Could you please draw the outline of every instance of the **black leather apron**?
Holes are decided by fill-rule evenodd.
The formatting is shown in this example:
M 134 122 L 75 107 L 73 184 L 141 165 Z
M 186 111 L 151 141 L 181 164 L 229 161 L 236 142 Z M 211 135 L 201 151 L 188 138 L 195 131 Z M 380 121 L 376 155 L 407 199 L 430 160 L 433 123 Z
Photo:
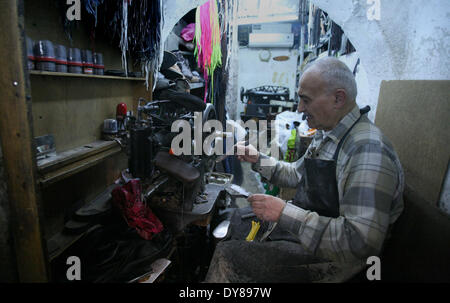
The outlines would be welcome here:
M 370 111 L 370 107 L 367 106 L 360 110 L 361 115 L 347 131 L 341 139 L 337 147 L 332 160 L 327 160 L 304 158 L 305 166 L 305 170 L 295 195 L 292 201 L 293 204 L 306 210 L 316 212 L 321 216 L 335 218 L 339 217 L 339 195 L 336 177 L 336 165 L 338 156 L 345 139 L 352 129 L 359 121 L 363 115 Z M 276 224 L 271 224 L 268 229 L 267 233 L 270 240 L 284 240 L 296 242 L 300 242 L 296 234 L 286 233 L 282 228 L 277 228 Z
M 306 158 L 304 159 L 305 171 L 297 191 L 293 199 L 293 204 L 298 206 L 304 209 L 316 212 L 320 215 L 323 216 L 335 218 L 339 217 L 339 196 L 336 177 L 336 165 L 338 156 L 345 139 L 352 129 L 359 121 L 363 115 L 370 111 L 370 107 L 368 106 L 360 110 L 361 115 L 358 119 L 347 131 L 341 139 L 337 147 L 332 160 L 326 160 Z

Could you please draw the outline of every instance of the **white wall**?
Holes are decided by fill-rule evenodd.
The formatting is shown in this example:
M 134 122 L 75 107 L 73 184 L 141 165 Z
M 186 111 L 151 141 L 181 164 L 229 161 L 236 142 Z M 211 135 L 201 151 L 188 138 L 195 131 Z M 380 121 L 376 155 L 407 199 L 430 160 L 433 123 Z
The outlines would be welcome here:
M 296 75 L 298 54 L 298 50 L 286 48 L 255 48 L 241 47 L 238 52 L 239 60 L 239 66 L 237 86 L 236 89 L 239 91 L 242 86 L 245 90 L 265 85 L 281 86 L 288 87 L 290 91 L 290 98 L 294 98 L 296 87 Z M 237 106 L 236 116 L 239 120 L 240 114 L 244 108 L 244 104 L 239 100 Z M 283 55 L 290 57 L 285 61 L 276 61 L 272 58 Z M 270 59 L 266 62 L 260 60 L 260 55 L 264 59 L 269 49 L 270 53 Z
M 404 1 L 394 0 L 390 1 L 384 0 L 367 1 L 363 0 L 312 0 L 310 1 L 329 14 L 330 18 L 340 26 L 349 38 L 360 56 L 362 67 L 366 72 L 369 89 L 366 102 L 372 107 L 372 114 L 368 116 L 374 120 L 380 85 L 382 80 L 406 80 L 417 79 L 426 80 L 449 79 L 450 75 L 450 0 L 416 0 Z M 379 20 L 369 20 L 367 13 L 373 6 L 380 3 Z
M 360 56 L 358 52 L 353 52 L 338 58 L 347 65 L 352 72 L 356 67 L 356 71 L 355 78 L 357 85 L 357 95 L 356 102 L 360 108 L 364 107 L 368 105 L 373 109 L 369 112 L 368 117 L 373 121 L 375 116 L 376 100 L 371 95 L 371 88 L 368 81 L 368 76 L 364 66 L 360 64 L 356 65 L 358 60 Z

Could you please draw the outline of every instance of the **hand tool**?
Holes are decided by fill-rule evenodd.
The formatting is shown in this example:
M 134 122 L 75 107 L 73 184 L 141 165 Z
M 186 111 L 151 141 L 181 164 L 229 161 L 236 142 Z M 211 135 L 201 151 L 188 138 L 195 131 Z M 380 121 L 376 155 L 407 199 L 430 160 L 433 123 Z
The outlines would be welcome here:
M 235 184 L 232 184 L 228 186 L 224 189 L 233 197 L 240 197 L 247 198 L 252 194 L 247 191 L 243 188 L 242 187 Z

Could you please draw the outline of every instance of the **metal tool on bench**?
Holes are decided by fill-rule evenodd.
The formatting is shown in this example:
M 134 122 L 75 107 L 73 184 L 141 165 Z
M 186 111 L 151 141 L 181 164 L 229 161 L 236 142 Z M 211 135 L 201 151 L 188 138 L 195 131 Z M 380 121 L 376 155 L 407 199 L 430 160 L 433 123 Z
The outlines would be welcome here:
M 247 191 L 243 188 L 242 187 L 235 184 L 230 184 L 230 185 L 225 188 L 225 189 L 229 195 L 236 198 L 237 197 L 247 198 L 252 194 Z
M 231 184 L 225 188 L 226 191 L 231 197 L 236 198 L 247 198 L 253 194 L 249 192 L 240 186 L 235 184 Z M 243 219 L 254 217 L 256 216 L 252 211 L 251 213 L 243 215 L 240 217 Z

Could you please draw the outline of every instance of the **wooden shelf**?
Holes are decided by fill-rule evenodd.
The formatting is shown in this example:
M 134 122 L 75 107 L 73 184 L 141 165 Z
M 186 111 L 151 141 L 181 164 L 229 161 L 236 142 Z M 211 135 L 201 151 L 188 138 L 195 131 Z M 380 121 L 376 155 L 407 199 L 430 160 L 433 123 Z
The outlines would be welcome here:
M 84 170 L 102 161 L 109 157 L 121 152 L 121 148 L 116 141 L 96 141 L 81 147 L 58 153 L 54 156 L 37 161 L 38 174 L 40 175 L 39 181 L 44 187 Z
M 78 74 L 71 73 L 53 72 L 45 71 L 31 70 L 29 75 L 49 76 L 64 77 L 87 78 L 108 79 L 120 80 L 141 81 L 145 81 L 145 78 L 139 77 L 141 78 L 133 77 L 122 77 L 118 76 L 100 75 Z
M 58 233 L 47 240 L 47 249 L 50 262 L 57 257 L 68 248 L 73 244 L 80 239 L 86 234 L 94 230 L 95 229 L 101 226 L 97 224 L 88 229 L 84 232 L 77 234 L 66 234 L 62 232 Z

